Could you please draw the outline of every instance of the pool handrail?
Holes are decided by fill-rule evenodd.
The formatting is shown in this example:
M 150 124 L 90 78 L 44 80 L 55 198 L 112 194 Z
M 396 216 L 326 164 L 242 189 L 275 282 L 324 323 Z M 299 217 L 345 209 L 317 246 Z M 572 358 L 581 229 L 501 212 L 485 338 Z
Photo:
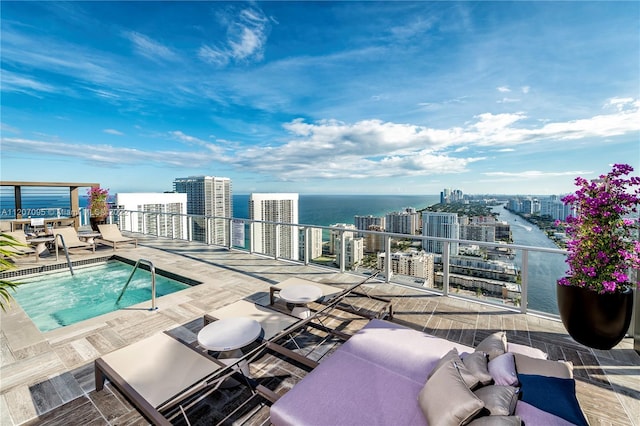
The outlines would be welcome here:
M 56 233 L 54 242 L 56 253 L 56 261 L 58 257 L 58 237 L 62 243 L 62 247 L 63 247 L 69 269 L 71 273 L 71 275 L 74 275 L 74 273 L 71 261 L 69 255 L 68 250 L 65 243 L 63 235 L 59 234 L 57 234 Z
M 140 258 L 136 262 L 127 280 L 116 301 L 116 305 L 119 303 L 126 290 L 136 271 L 140 263 L 146 264 L 149 267 L 151 275 L 151 291 L 152 295 L 151 304 L 151 308 L 148 310 L 157 310 L 156 301 L 156 279 L 155 268 L 153 264 L 150 260 Z

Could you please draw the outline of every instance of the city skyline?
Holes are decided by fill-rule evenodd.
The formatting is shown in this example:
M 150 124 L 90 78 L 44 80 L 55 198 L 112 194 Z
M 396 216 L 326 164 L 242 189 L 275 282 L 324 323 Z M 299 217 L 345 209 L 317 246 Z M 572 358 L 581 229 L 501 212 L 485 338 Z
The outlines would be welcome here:
M 159 192 L 170 190 L 175 176 L 218 176 L 232 179 L 235 193 L 292 192 L 303 194 L 437 194 L 444 188 L 460 189 L 467 194 L 523 194 L 546 195 L 574 192 L 574 177 L 594 178 L 608 171 L 612 163 L 627 163 L 640 172 L 640 40 L 637 35 L 638 2 L 250 2 L 3 2 L 1 14 L 2 72 L 1 180 L 99 182 L 111 192 Z

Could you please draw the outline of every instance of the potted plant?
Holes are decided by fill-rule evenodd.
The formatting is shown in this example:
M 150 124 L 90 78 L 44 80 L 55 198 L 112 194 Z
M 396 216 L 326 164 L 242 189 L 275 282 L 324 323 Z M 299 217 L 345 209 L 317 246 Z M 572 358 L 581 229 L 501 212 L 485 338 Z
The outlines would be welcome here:
M 627 164 L 615 164 L 610 172 L 590 181 L 580 177 L 576 178 L 577 191 L 562 198 L 562 202 L 575 208 L 575 215 L 567 216 L 568 254 L 566 261 L 569 267 L 566 276 L 558 280 L 557 292 L 559 312 L 566 329 L 575 340 L 587 346 L 599 349 L 610 349 L 621 341 L 629 327 L 633 305 L 633 286 L 638 285 L 630 279 L 629 272 L 640 267 L 640 242 L 638 238 L 639 224 L 637 214 L 640 201 L 640 176 L 628 176 L 634 169 Z
M 97 225 L 105 223 L 109 212 L 108 200 L 109 190 L 98 187 L 92 187 L 87 191 L 88 199 L 88 208 L 90 212 L 90 223 L 93 230 L 98 231 Z

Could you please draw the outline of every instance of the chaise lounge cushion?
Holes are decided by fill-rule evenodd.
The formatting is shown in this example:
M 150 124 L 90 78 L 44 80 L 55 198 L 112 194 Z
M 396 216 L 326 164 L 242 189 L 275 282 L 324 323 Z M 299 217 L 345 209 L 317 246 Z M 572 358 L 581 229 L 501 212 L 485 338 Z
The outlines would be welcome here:
M 466 367 L 466 366 L 461 359 L 456 348 L 453 348 L 440 359 L 432 370 L 429 375 L 429 379 L 444 365 L 452 361 L 456 364 L 459 373 L 462 378 L 469 389 L 473 390 L 480 384 L 480 380 L 474 375 L 470 369 Z
M 430 426 L 449 426 L 464 425 L 470 422 L 484 407 L 483 401 L 470 391 L 460 372 L 458 363 L 452 360 L 448 360 L 434 371 L 419 394 L 418 399 L 421 409 Z
M 483 352 L 487 354 L 490 362 L 496 357 L 503 354 L 507 351 L 507 340 L 505 331 L 499 331 L 501 332 L 496 332 L 490 335 L 481 341 L 477 346 L 475 350 L 477 352 Z
M 514 413 L 516 404 L 518 400 L 519 389 L 511 386 L 493 385 L 489 385 L 475 390 L 474 393 L 477 397 L 483 401 L 485 409 L 488 411 L 491 416 L 509 416 Z
M 479 381 L 481 385 L 488 385 L 492 383 L 493 379 L 488 369 L 488 359 L 487 355 L 483 352 L 474 352 L 466 355 L 462 359 L 464 364 Z

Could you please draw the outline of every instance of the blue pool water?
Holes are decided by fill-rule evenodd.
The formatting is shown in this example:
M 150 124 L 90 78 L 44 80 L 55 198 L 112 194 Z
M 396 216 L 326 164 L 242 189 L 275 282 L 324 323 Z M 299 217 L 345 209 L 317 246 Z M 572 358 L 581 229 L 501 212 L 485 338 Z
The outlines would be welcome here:
M 14 297 L 27 314 L 41 331 L 48 331 L 75 323 L 142 302 L 151 300 L 151 272 L 138 268 L 120 302 L 116 305 L 116 301 L 134 266 L 114 260 L 82 268 L 74 268 L 75 275 L 71 275 L 68 269 L 61 272 L 52 273 L 32 278 L 18 279 L 19 285 Z M 190 285 L 156 274 L 156 293 L 158 297 L 188 288 Z

